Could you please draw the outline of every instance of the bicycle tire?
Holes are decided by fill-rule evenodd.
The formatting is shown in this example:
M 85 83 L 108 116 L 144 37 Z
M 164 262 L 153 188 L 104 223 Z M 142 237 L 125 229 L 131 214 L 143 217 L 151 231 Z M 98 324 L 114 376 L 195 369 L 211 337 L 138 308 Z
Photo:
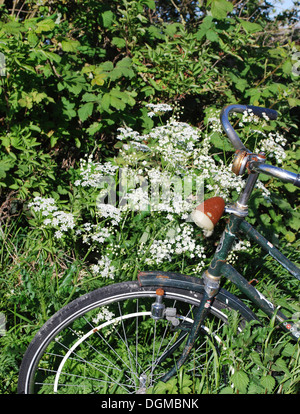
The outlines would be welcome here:
M 179 339 L 179 332 L 188 331 L 193 321 L 192 315 L 194 307 L 199 305 L 203 293 L 169 287 L 164 291 L 164 303 L 171 309 L 176 309 L 176 316 L 173 322 L 165 319 L 156 321 L 151 316 L 151 305 L 155 300 L 157 287 L 141 287 L 136 280 L 107 286 L 88 293 L 68 304 L 49 319 L 38 332 L 28 347 L 20 368 L 18 384 L 18 394 L 46 393 L 83 394 L 102 393 L 106 394 L 121 393 L 142 393 L 149 392 L 163 374 L 171 369 L 179 355 L 183 340 Z M 211 326 L 221 331 L 222 324 L 227 323 L 227 317 L 223 310 L 237 310 L 247 322 L 256 317 L 238 298 L 221 289 L 210 310 L 211 317 L 207 325 L 203 326 L 204 338 L 199 339 L 193 354 L 204 352 L 203 359 L 206 364 L 213 363 L 211 345 L 213 341 L 208 341 L 208 336 L 217 343 L 221 340 Z M 201 375 L 201 368 L 195 367 L 195 359 L 188 362 L 187 369 L 193 370 L 193 375 Z M 166 346 L 171 347 L 172 342 L 174 352 L 168 358 L 165 350 Z M 178 322 L 181 326 L 180 331 L 175 327 Z M 160 343 L 155 339 L 160 335 Z M 153 334 L 153 342 L 149 334 Z

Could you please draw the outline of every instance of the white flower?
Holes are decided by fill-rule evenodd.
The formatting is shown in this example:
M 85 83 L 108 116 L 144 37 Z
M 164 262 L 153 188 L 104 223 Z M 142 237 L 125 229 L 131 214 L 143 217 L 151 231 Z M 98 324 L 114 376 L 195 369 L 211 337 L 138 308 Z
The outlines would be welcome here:
M 188 254 L 190 257 L 199 259 L 200 258 L 205 257 L 204 252 L 204 247 L 196 244 L 195 238 L 193 234 L 194 230 L 193 226 L 186 223 L 184 223 L 179 226 L 169 231 L 166 237 L 162 240 L 156 240 L 152 243 L 151 248 L 146 259 L 146 263 L 151 265 L 154 264 L 160 264 L 166 261 L 171 262 L 173 259 L 174 255 Z M 141 249 L 140 254 L 145 254 L 144 249 Z
M 98 243 L 102 244 L 106 242 L 108 238 L 112 236 L 114 231 L 110 228 L 105 227 L 101 227 L 101 224 L 95 224 L 93 225 L 89 223 L 85 223 L 83 226 L 83 243 L 91 245 L 94 244 Z
M 97 264 L 96 265 L 92 265 L 91 268 L 92 272 L 96 275 L 100 274 L 103 278 L 107 278 L 114 279 L 115 266 L 111 265 L 111 260 L 106 256 L 104 256 L 100 259 L 99 259 Z
M 80 164 L 80 173 L 81 179 L 76 180 L 74 184 L 76 186 L 88 187 L 92 187 L 96 188 L 100 186 L 106 176 L 114 176 L 119 167 L 114 165 L 110 161 L 102 163 L 94 162 L 92 156 L 89 156 L 88 159 L 89 160 L 81 159 Z
M 109 321 L 113 319 L 115 315 L 114 314 L 114 313 L 109 310 L 108 307 L 104 306 L 102 306 L 100 311 L 92 320 L 94 324 L 98 324 L 101 321 L 106 320 L 104 321 Z
M 49 227 L 60 228 L 55 232 L 55 236 L 58 240 L 62 237 L 63 233 L 75 227 L 75 221 L 74 217 L 71 213 L 67 213 L 63 211 L 58 210 L 57 206 L 55 205 L 55 201 L 53 198 L 49 198 L 35 197 L 33 202 L 29 203 L 29 207 L 33 208 L 34 211 L 39 211 L 42 215 L 47 217 L 43 222 L 44 226 Z
M 97 203 L 97 208 L 98 212 L 101 216 L 105 218 L 109 218 L 113 219 L 114 223 L 118 224 L 120 222 L 121 218 L 121 210 L 116 207 L 110 204 L 101 203 Z
M 61 239 L 63 235 L 63 233 L 62 232 L 58 230 L 59 231 L 56 231 L 54 235 L 56 237 L 54 238 Z
M 283 148 L 286 144 L 287 140 L 281 135 L 277 132 L 275 133 L 269 133 L 267 137 L 259 142 L 259 147 L 254 151 L 259 152 L 265 152 L 270 157 L 274 157 L 278 163 L 282 163 L 285 158 L 286 158 L 286 154 L 284 148 Z
M 47 215 L 56 210 L 57 210 L 57 206 L 55 204 L 55 200 L 52 198 L 45 198 L 38 196 L 34 198 L 33 202 L 29 203 L 28 207 L 32 208 L 35 212 L 41 211 L 43 215 Z
M 165 113 L 165 112 L 172 111 L 173 109 L 170 105 L 166 104 L 153 104 L 151 103 L 146 105 L 147 109 L 148 108 L 152 110 L 149 112 L 148 111 L 148 116 L 152 118 L 153 116 L 157 115 L 161 115 Z

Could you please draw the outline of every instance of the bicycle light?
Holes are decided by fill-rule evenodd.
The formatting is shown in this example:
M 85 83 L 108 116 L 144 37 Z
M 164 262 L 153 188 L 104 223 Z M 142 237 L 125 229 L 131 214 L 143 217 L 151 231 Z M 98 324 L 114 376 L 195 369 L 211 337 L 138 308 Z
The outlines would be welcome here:
M 195 210 L 191 213 L 191 217 L 194 222 L 198 226 L 203 229 L 203 234 L 207 237 L 211 236 L 213 232 L 215 226 L 218 222 L 223 214 L 225 207 L 225 203 L 222 197 L 213 197 L 204 201 L 204 202 L 197 206 Z
M 164 291 L 162 288 L 158 288 L 156 291 L 156 302 L 152 304 L 151 309 L 151 317 L 156 320 L 160 319 L 164 317 L 165 306 L 162 302 L 164 293 Z

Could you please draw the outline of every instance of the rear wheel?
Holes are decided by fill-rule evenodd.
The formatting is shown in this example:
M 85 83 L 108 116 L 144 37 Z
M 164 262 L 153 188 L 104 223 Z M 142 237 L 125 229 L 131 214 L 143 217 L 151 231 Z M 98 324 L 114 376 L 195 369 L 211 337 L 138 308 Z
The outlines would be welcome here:
M 201 302 L 202 293 L 167 287 L 164 292 L 163 304 L 168 310 L 162 319 L 153 319 L 151 312 L 152 304 L 157 300 L 156 287 L 140 287 L 138 282 L 125 282 L 98 289 L 75 300 L 60 310 L 44 325 L 31 342 L 23 359 L 19 376 L 18 393 L 34 393 L 88 394 L 95 393 L 109 394 L 120 393 L 148 393 L 172 367 L 181 354 L 187 336 L 193 322 L 194 311 Z M 185 372 L 190 372 L 193 377 L 202 376 L 203 368 L 208 373 L 210 365 L 213 367 L 216 349 L 222 345 L 222 327 L 227 321 L 225 310 L 235 309 L 240 311 L 242 317 L 247 320 L 253 319 L 253 314 L 246 308 L 241 307 L 239 301 L 227 292 L 223 291 L 212 304 L 209 316 L 202 327 L 202 331 L 188 360 L 185 364 Z

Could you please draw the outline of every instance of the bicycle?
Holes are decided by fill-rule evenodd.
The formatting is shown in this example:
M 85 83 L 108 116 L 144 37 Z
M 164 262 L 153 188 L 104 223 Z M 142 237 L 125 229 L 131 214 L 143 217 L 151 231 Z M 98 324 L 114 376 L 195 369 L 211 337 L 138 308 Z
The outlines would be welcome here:
M 248 213 L 248 202 L 260 172 L 300 186 L 300 175 L 266 164 L 264 153 L 254 154 L 244 146 L 229 120 L 229 113 L 242 113 L 250 110 L 262 119 L 265 115 L 270 119 L 276 119 L 278 113 L 271 109 L 236 104 L 225 107 L 221 113 L 221 123 L 226 134 L 236 151 L 232 168 L 233 172 L 239 176 L 249 172 L 244 188 L 234 204 L 226 206 L 222 199 L 214 198 L 212 210 L 205 201 L 193 211 L 192 216 L 196 224 L 209 232 L 224 213 L 229 213 L 229 219 L 209 266 L 200 278 L 174 273 L 155 271 L 139 272 L 137 280 L 109 285 L 88 293 L 65 306 L 47 321 L 31 342 L 24 356 L 19 373 L 18 393 L 101 393 L 105 394 L 122 393 L 146 393 L 159 381 L 168 381 L 183 366 L 196 375 L 202 364 L 210 364 L 214 347 L 222 347 L 222 326 L 228 322 L 228 311 L 238 311 L 242 322 L 259 321 L 257 315 L 241 300 L 220 286 L 222 276 L 230 281 L 258 308 L 271 318 L 276 318 L 278 325 L 298 340 L 300 333 L 297 326 L 226 261 L 238 232 L 242 232 L 259 245 L 296 278 L 300 281 L 300 269 L 287 258 L 245 220 Z

